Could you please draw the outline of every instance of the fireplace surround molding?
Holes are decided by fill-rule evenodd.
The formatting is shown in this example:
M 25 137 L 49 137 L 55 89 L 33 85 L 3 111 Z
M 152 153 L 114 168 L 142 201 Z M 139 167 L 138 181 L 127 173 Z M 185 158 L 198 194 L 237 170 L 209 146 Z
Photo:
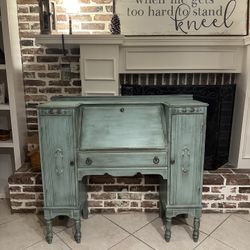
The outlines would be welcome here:
M 73 35 L 64 35 L 64 40 L 66 49 L 70 47 L 80 48 L 80 70 L 82 85 L 82 95 L 119 95 L 120 91 L 119 74 L 154 73 L 235 73 L 239 74 L 238 76 L 236 92 L 229 161 L 239 168 L 250 168 L 250 37 L 236 36 L 148 36 L 130 36 L 102 34 L 90 35 L 75 34 Z M 40 35 L 36 36 L 36 43 L 50 47 L 61 47 L 62 41 L 62 35 Z

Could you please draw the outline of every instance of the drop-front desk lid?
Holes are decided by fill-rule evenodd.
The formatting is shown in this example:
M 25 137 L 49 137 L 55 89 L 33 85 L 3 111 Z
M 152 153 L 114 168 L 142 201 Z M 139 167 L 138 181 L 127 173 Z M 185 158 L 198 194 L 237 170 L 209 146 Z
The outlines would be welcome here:
M 80 133 L 79 150 L 127 150 L 131 149 L 146 150 L 153 149 L 158 150 L 166 148 L 165 125 L 166 127 L 164 108 L 162 104 L 120 104 L 104 104 L 100 105 L 82 105 L 80 108 L 81 119 L 80 124 Z

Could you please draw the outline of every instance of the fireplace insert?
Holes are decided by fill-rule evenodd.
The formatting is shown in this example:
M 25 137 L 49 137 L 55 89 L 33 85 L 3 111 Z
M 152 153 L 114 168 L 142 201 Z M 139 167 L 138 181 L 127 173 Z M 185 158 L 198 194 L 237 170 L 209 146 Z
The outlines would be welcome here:
M 195 99 L 209 104 L 207 116 L 207 128 L 206 132 L 205 155 L 204 170 L 214 170 L 228 162 L 230 142 L 232 124 L 234 101 L 236 85 L 235 84 L 229 85 L 169 85 L 159 86 L 147 85 L 147 86 L 123 84 L 121 87 L 121 95 L 161 95 L 184 94 L 192 94 Z

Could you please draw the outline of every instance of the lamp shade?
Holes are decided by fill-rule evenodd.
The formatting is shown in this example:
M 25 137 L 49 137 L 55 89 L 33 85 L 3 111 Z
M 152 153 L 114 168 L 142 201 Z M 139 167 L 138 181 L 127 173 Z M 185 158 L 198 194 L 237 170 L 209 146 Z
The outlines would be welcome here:
M 71 14 L 77 14 L 79 11 L 79 1 L 77 0 L 63 0 L 63 5 L 66 11 L 66 13 Z

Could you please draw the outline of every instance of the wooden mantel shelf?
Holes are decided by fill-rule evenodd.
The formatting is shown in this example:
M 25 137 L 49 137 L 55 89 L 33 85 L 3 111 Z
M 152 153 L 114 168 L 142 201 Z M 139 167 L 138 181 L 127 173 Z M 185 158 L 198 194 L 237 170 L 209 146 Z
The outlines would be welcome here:
M 214 36 L 149 36 L 128 36 L 120 35 L 98 34 L 77 34 L 69 35 L 65 34 L 64 37 L 65 45 L 70 45 L 76 47 L 85 44 L 100 44 L 105 45 L 109 44 L 111 45 L 136 46 L 240 46 L 244 46 L 245 44 L 250 42 L 250 37 L 244 37 Z M 56 45 L 62 44 L 62 35 L 56 34 L 50 35 L 36 35 L 36 43 L 50 47 Z
M 124 36 L 120 35 L 114 35 L 116 36 L 110 35 L 89 35 L 77 34 L 67 35 L 68 34 L 64 35 L 64 39 L 65 45 L 70 45 L 75 47 L 79 47 L 82 44 L 117 44 L 122 44 L 124 39 Z M 36 43 L 41 45 L 45 45 L 49 47 L 56 45 L 62 44 L 62 35 L 57 34 L 54 34 L 50 35 L 38 35 L 34 38 L 36 38 Z

